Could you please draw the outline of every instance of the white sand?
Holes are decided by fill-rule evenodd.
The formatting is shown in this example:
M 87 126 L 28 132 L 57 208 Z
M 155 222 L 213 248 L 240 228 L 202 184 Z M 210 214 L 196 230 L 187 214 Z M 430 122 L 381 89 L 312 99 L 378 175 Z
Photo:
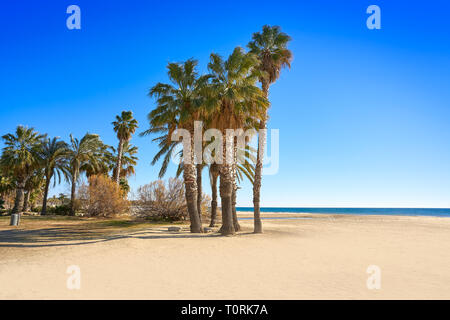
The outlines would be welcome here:
M 23 243 L 0 242 L 0 299 L 235 299 L 450 299 L 450 218 L 369 216 L 335 216 L 315 215 L 312 219 L 298 220 L 263 220 L 265 233 L 258 235 L 251 234 L 252 221 L 241 221 L 245 232 L 234 237 L 202 236 L 191 235 L 186 232 L 176 235 L 165 232 L 163 227 L 125 233 L 123 238 L 98 242 L 90 241 Z M 366 285 L 368 275 L 365 271 L 370 264 L 381 267 L 381 290 L 369 290 Z M 68 290 L 66 269 L 70 265 L 79 265 L 81 272 L 81 290 Z M 7 230 L 3 225 L 0 230 Z

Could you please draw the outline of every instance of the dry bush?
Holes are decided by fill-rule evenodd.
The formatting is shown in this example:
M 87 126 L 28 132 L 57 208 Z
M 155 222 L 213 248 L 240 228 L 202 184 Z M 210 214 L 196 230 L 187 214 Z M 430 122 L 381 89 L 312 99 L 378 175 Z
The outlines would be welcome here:
M 210 216 L 210 212 L 211 198 L 208 194 L 203 193 L 202 197 L 201 208 L 202 216 L 207 217 L 209 217 Z
M 161 180 L 155 181 L 140 187 L 137 191 L 136 201 L 133 201 L 133 211 L 137 216 L 149 219 L 157 220 L 174 221 L 186 220 L 188 216 L 185 194 L 184 184 L 182 180 L 175 178 L 170 178 L 168 182 Z M 202 215 L 207 215 L 209 211 L 209 205 L 211 200 L 209 196 L 203 193 L 202 200 Z
M 125 196 L 119 185 L 118 185 L 108 177 L 102 175 L 94 176 L 89 177 L 89 185 L 80 187 L 79 197 L 83 204 L 84 209 L 89 216 L 106 217 L 111 217 L 126 212 L 128 208 L 128 202 L 125 198 Z
M 147 218 L 171 221 L 185 220 L 187 216 L 187 208 L 184 193 L 184 184 L 180 179 L 170 178 L 167 184 L 162 179 L 140 187 L 137 192 L 137 202 L 136 211 L 137 215 Z

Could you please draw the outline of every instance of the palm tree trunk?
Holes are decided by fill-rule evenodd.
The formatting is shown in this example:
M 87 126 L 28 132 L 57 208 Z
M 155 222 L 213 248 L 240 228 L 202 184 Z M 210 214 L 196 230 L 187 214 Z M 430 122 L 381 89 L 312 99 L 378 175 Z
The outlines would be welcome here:
M 28 212 L 30 208 L 29 207 L 29 202 L 31 193 L 32 192 L 28 190 L 25 194 L 24 198 L 23 207 L 22 211 L 24 212 Z
M 201 209 L 203 192 L 202 194 L 202 173 L 203 165 L 201 164 L 197 164 L 196 166 L 197 174 L 196 172 L 197 178 L 197 207 L 200 223 L 201 225 L 202 221 L 202 211 Z
M 222 226 L 220 231 L 222 235 L 229 235 L 235 233 L 233 222 L 232 209 L 232 196 L 233 180 L 232 165 L 226 160 L 226 156 L 229 152 L 233 152 L 233 137 L 227 136 L 224 140 L 224 159 L 223 163 L 220 167 L 220 192 L 222 208 Z
M 187 206 L 188 211 L 190 219 L 190 229 L 192 233 L 201 233 L 203 232 L 201 223 L 199 218 L 197 206 L 197 192 L 196 167 L 194 163 L 194 152 L 191 151 L 189 163 L 184 163 L 183 165 L 184 167 L 183 174 L 185 186 L 185 194 Z M 191 150 L 193 150 L 194 142 L 194 136 L 191 132 Z
M 218 165 L 214 163 L 214 164 L 211 165 L 211 191 L 212 195 L 211 206 L 211 216 L 210 227 L 214 227 L 215 226 L 215 222 L 217 215 L 217 181 L 218 177 L 217 168 Z
M 260 193 L 262 181 L 262 170 L 264 158 L 265 145 L 266 139 L 266 124 L 267 114 L 265 119 L 260 122 L 260 131 L 258 137 L 257 160 L 255 170 L 255 175 L 253 187 L 253 193 L 254 215 L 254 233 L 262 233 L 262 224 L 260 214 Z M 262 81 L 262 89 L 267 99 L 268 97 L 269 84 L 265 81 Z
M 75 216 L 75 203 L 76 189 L 76 185 L 77 177 L 75 172 L 72 176 L 71 187 L 71 191 L 70 210 L 70 214 L 71 216 Z
M 192 233 L 201 233 L 202 231 L 201 225 L 198 213 L 197 206 L 197 195 L 196 172 L 195 165 L 191 164 L 186 164 L 185 162 L 183 171 L 185 186 L 185 194 L 190 221 L 191 222 L 190 229 Z
M 18 183 L 16 191 L 15 201 L 14 206 L 12 210 L 12 214 L 15 214 L 20 213 L 21 208 L 22 210 L 22 206 L 24 199 L 24 193 L 25 185 L 25 181 L 22 181 Z
M 45 190 L 44 188 L 43 203 L 41 213 L 41 215 L 46 215 L 47 211 L 47 205 L 48 191 L 49 191 L 50 179 L 52 178 L 46 177 Z
M 233 225 L 236 232 L 240 231 L 241 229 L 240 225 L 238 221 L 236 207 L 237 189 L 237 188 L 236 184 L 234 184 L 232 192 L 232 209 Z
M 232 170 L 233 175 L 232 196 L 232 209 L 233 225 L 236 232 L 240 231 L 242 229 L 241 228 L 238 221 L 236 209 L 237 195 L 237 189 L 236 176 L 237 156 L 237 140 L 236 136 L 234 140 L 234 143 L 233 158 L 234 156 Z
M 116 167 L 114 180 L 118 185 L 120 182 L 120 173 L 122 164 L 123 148 L 124 141 L 123 140 L 119 140 L 118 151 Z

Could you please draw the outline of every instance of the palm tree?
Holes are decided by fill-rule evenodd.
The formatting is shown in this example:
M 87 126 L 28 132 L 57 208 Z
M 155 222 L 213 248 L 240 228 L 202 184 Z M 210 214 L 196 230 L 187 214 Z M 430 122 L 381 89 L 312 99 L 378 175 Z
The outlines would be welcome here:
M 42 140 L 45 136 L 38 133 L 32 128 L 21 126 L 17 126 L 15 134 L 7 134 L 2 137 L 5 144 L 2 156 L 0 160 L 0 165 L 10 171 L 15 178 L 16 182 L 16 196 L 12 214 L 20 213 L 24 199 L 24 192 L 27 180 L 29 179 L 35 168 L 39 166 L 39 153 Z
M 62 176 L 69 180 L 70 172 L 69 174 L 67 159 L 69 149 L 67 143 L 64 142 L 55 137 L 56 138 L 50 139 L 46 139 L 42 146 L 41 153 L 41 157 L 42 165 L 44 169 L 45 183 L 43 198 L 43 202 L 42 206 L 41 215 L 45 215 L 47 211 L 47 201 L 49 189 L 52 178 L 55 178 L 53 184 L 55 187 L 57 180 L 60 184 Z
M 3 205 L 5 202 L 5 197 L 9 195 L 14 189 L 14 185 L 13 180 L 10 174 L 11 173 L 8 173 L 7 169 L 0 167 L 0 210 L 4 209 Z
M 261 33 L 254 33 L 251 41 L 248 45 L 249 51 L 258 57 L 259 61 L 258 69 L 262 72 L 259 79 L 261 86 L 266 98 L 268 98 L 270 85 L 274 83 L 279 78 L 282 67 L 290 67 L 292 59 L 292 52 L 286 48 L 291 39 L 288 35 L 282 32 L 279 26 L 272 26 L 264 25 Z M 259 126 L 260 132 L 258 142 L 258 148 L 255 175 L 255 179 L 253 187 L 254 219 L 254 233 L 262 233 L 262 225 L 260 215 L 260 195 L 265 138 L 265 134 L 267 115 L 261 121 Z
M 172 84 L 159 83 L 150 89 L 149 96 L 156 98 L 157 106 L 148 116 L 150 127 L 144 134 L 159 130 L 166 132 L 166 141 L 160 140 L 165 150 L 160 150 L 159 155 L 167 154 L 167 150 L 173 149 L 175 145 L 169 141 L 173 133 L 178 129 L 185 129 L 191 134 L 190 141 L 184 141 L 190 146 L 190 150 L 194 150 L 194 121 L 202 119 L 201 109 L 202 101 L 202 97 L 200 93 L 207 81 L 207 77 L 198 77 L 196 69 L 197 65 L 197 61 L 190 59 L 183 63 L 169 63 L 167 67 L 169 78 Z M 185 186 L 185 195 L 191 223 L 191 232 L 195 233 L 199 233 L 203 232 L 198 213 L 197 204 L 197 197 L 196 168 L 194 162 L 194 156 L 193 152 L 185 152 L 183 167 L 183 174 Z
M 117 134 L 117 138 L 119 139 L 119 143 L 117 151 L 117 161 L 115 174 L 112 178 L 119 184 L 120 182 L 120 172 L 122 168 L 122 163 L 123 149 L 124 143 L 129 142 L 132 136 L 135 132 L 138 126 L 138 122 L 133 117 L 133 113 L 130 111 L 123 111 L 121 116 L 116 116 L 116 120 L 112 123 L 114 126 L 114 130 Z
M 119 175 L 121 179 L 126 179 L 131 176 L 135 175 L 135 167 L 137 164 L 138 158 L 136 155 L 138 152 L 138 147 L 134 146 L 127 141 L 124 143 L 122 151 L 122 156 L 120 173 Z M 116 176 L 117 168 L 118 151 L 114 147 L 110 147 L 111 152 L 111 159 L 114 164 L 112 168 L 114 178 Z
M 38 195 L 42 194 L 42 190 L 45 182 L 44 177 L 44 173 L 43 169 L 40 165 L 32 174 L 25 184 L 25 193 L 23 205 L 22 212 L 29 212 L 32 205 L 35 199 Z
M 127 178 L 135 174 L 135 167 L 137 164 L 138 158 L 136 155 L 138 152 L 138 147 L 131 145 L 128 141 L 123 144 L 121 167 L 119 176 L 120 180 L 119 184 L 121 188 L 125 195 L 129 193 L 130 189 Z M 113 147 L 109 147 L 110 151 L 106 152 L 110 163 L 109 170 L 112 170 L 112 176 L 115 177 L 117 170 L 117 162 L 118 154 L 117 150 Z
M 225 134 L 227 129 L 238 129 L 246 127 L 255 127 L 259 120 L 264 118 L 268 102 L 262 91 L 255 85 L 259 75 L 254 68 L 258 62 L 254 55 L 245 53 L 242 48 L 237 47 L 225 62 L 218 54 L 211 54 L 211 60 L 208 66 L 211 76 L 211 84 L 208 88 L 205 108 L 211 120 L 210 125 L 222 131 L 225 137 L 223 141 L 223 161 L 220 167 L 220 192 L 222 208 L 222 224 L 221 233 L 225 235 L 234 233 L 232 202 L 233 185 L 235 178 L 235 171 L 233 167 L 234 159 L 230 162 L 229 157 L 234 158 L 234 136 Z
M 75 215 L 75 207 L 76 185 L 81 173 L 88 171 L 95 172 L 100 168 L 107 146 L 103 144 L 98 135 L 88 133 L 80 140 L 70 135 L 70 143 L 68 153 L 68 157 L 69 165 L 68 169 L 70 174 L 71 184 L 71 191 L 70 210 L 71 215 Z

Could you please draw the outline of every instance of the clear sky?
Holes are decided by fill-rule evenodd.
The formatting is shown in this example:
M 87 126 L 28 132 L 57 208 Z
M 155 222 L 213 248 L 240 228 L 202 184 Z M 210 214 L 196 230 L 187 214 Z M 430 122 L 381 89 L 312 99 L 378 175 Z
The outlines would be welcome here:
M 190 1 L 84 0 L 58 1 L 43 0 L 39 1 L 9 1 L 2 3 L 0 11 L 0 135 L 10 132 L 19 124 L 31 126 L 42 132 L 68 140 L 69 133 L 81 138 L 87 131 L 100 134 L 104 142 L 111 145 L 118 144 L 111 123 L 122 110 L 132 110 L 140 124 L 139 133 L 147 128 L 146 116 L 155 103 L 145 95 L 157 81 L 167 81 L 165 67 L 167 63 L 197 58 L 204 72 L 211 52 L 227 55 L 237 46 L 246 46 L 253 32 L 259 31 L 264 24 L 278 25 L 293 38 L 290 48 L 295 56 L 291 70 L 285 70 L 277 83 L 271 87 L 270 128 L 280 129 L 280 168 L 278 174 L 263 177 L 262 206 L 439 207 L 450 207 L 450 30 L 448 1 L 346 1 L 231 1 Z M 157 178 L 158 167 L 151 167 L 150 162 L 158 147 L 149 140 L 135 136 L 131 142 L 139 147 L 139 163 L 136 176 L 129 180 L 133 189 Z M 81 30 L 68 30 L 66 26 L 66 9 L 71 3 L 81 7 Z M 381 30 L 368 30 L 366 9 L 371 3 L 381 7 Z M 238 206 L 252 206 L 251 185 L 244 183 L 238 197 Z M 68 191 L 63 184 L 51 192 Z M 167 175 L 174 175 L 173 164 Z M 203 186 L 209 193 L 209 184 Z

